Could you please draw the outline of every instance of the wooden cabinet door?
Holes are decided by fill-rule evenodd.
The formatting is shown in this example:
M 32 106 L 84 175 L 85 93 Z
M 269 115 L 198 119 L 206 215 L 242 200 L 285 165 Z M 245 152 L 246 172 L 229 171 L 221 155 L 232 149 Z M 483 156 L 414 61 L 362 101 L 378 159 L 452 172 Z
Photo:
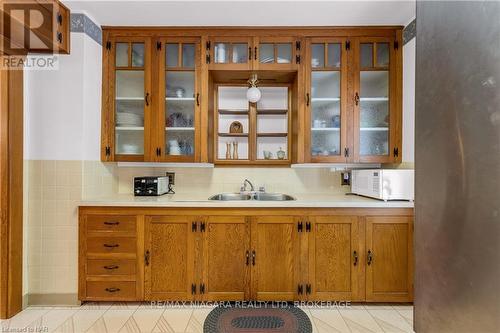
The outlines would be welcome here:
M 390 163 L 396 163 L 401 162 L 402 150 L 401 144 L 402 140 L 402 129 L 401 125 L 402 117 L 402 85 L 401 44 L 400 35 L 395 33 L 395 37 L 374 37 L 360 38 L 353 41 L 353 64 L 354 86 L 351 94 L 354 101 L 353 124 L 353 138 L 354 154 L 351 158 L 353 162 Z
M 331 300 L 350 300 L 355 301 L 364 299 L 364 265 L 360 261 L 360 256 L 363 250 L 364 236 L 356 216 L 319 216 L 308 219 L 312 225 L 308 234 L 309 268 L 310 300 L 324 301 Z
M 150 153 L 152 141 L 152 132 L 151 125 L 157 123 L 151 119 L 152 111 L 152 99 L 151 64 L 151 37 L 114 36 L 105 41 L 106 45 L 103 49 L 104 55 L 103 72 L 108 72 L 107 79 L 103 87 L 102 148 L 101 158 L 105 161 L 146 161 L 151 159 Z
M 252 220 L 251 235 L 252 250 L 250 254 L 251 260 L 252 278 L 252 298 L 256 300 L 262 300 L 289 301 L 295 299 L 298 284 L 300 247 L 297 226 L 298 220 L 292 216 L 262 216 L 256 217 Z
M 196 288 L 194 272 L 195 260 L 195 236 L 197 233 L 193 231 L 192 217 L 184 216 L 151 216 L 145 218 L 145 300 L 193 300 L 192 285 Z
M 398 216 L 366 217 L 366 301 L 384 301 L 407 302 L 412 301 L 413 295 L 413 226 L 412 217 Z
M 220 70 L 248 70 L 252 69 L 252 62 L 254 51 L 252 38 L 243 36 L 239 37 L 233 37 L 223 36 L 219 37 L 211 37 L 205 46 L 206 56 L 203 58 L 208 65 L 209 69 Z
M 301 61 L 300 54 L 301 44 L 297 38 L 289 37 L 256 37 L 254 40 L 254 44 L 252 61 L 254 70 L 293 70 L 297 69 Z
M 349 41 L 344 38 L 310 38 L 305 45 L 305 101 L 305 142 L 304 147 L 307 160 L 314 163 L 346 163 L 352 154 L 351 142 L 352 122 L 352 112 L 348 111 L 352 108 L 353 103 L 348 94 L 351 84 L 350 76 L 351 67 L 350 52 L 347 46 Z
M 200 292 L 203 299 L 208 301 L 241 300 L 247 299 L 249 294 L 250 274 L 250 240 L 249 227 L 244 216 L 210 216 L 205 218 L 204 226 L 202 227 L 203 251 L 202 249 L 203 275 Z

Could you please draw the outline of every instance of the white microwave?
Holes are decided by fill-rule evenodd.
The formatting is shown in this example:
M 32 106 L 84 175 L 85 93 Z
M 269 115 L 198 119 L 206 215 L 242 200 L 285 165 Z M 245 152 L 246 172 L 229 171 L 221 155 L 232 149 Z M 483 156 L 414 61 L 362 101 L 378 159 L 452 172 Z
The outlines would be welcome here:
M 385 201 L 392 200 L 403 200 L 414 201 L 414 170 L 408 169 L 368 169 L 366 170 L 352 170 L 351 191 L 354 194 L 380 199 Z

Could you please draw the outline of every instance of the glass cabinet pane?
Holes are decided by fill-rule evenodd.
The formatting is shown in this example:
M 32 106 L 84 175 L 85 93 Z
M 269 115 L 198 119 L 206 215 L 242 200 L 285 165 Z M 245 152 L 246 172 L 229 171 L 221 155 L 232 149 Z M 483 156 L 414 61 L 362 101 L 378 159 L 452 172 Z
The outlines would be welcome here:
M 322 43 L 320 44 L 312 44 L 311 51 L 312 51 L 311 64 L 312 67 L 324 67 L 325 61 L 325 55 L 324 44 Z
M 166 85 L 165 116 L 166 143 L 165 152 L 169 155 L 194 155 L 194 128 L 195 106 L 195 71 L 166 71 L 166 77 L 165 79 Z
M 235 63 L 246 63 L 248 58 L 248 55 L 247 44 L 243 43 L 237 43 L 232 45 L 232 62 Z
M 195 45 L 193 44 L 183 44 L 182 47 L 182 67 L 189 68 L 194 68 L 195 64 Z
M 340 155 L 340 128 L 341 124 L 340 111 L 340 78 L 341 76 L 339 71 L 312 71 L 311 92 L 311 156 L 331 156 Z
M 116 47 L 115 64 L 116 67 L 127 67 L 129 62 L 129 52 L 128 54 L 129 44 L 127 43 L 116 43 Z
M 377 67 L 387 67 L 389 64 L 389 43 L 377 43 L 376 46 L 377 63 Z
M 277 54 L 277 63 L 291 63 L 292 59 L 292 46 L 289 42 L 285 44 L 276 44 Z
M 139 70 L 118 70 L 115 72 L 116 78 L 115 105 L 115 138 L 116 142 L 115 149 L 115 154 L 142 155 L 144 152 L 144 72 Z
M 328 57 L 327 61 L 328 61 L 327 67 L 340 67 L 341 63 L 341 44 L 339 43 L 330 43 L 329 42 L 327 51 Z
M 214 47 L 214 62 L 217 63 L 228 63 L 229 61 L 229 54 L 230 44 L 226 43 L 216 43 Z
M 360 155 L 387 155 L 389 152 L 388 148 L 389 138 L 389 71 L 361 71 L 360 76 Z
M 132 67 L 144 67 L 144 44 L 142 43 L 132 43 Z
M 165 53 L 166 57 L 166 67 L 178 67 L 179 54 L 178 49 L 179 45 L 176 43 L 167 43 L 166 45 L 166 49 Z
M 262 43 L 260 44 L 259 53 L 259 62 L 262 63 L 273 63 L 274 61 L 274 44 L 268 43 Z
M 373 66 L 373 44 L 371 43 L 361 43 L 360 58 L 361 67 L 366 68 L 374 67 Z

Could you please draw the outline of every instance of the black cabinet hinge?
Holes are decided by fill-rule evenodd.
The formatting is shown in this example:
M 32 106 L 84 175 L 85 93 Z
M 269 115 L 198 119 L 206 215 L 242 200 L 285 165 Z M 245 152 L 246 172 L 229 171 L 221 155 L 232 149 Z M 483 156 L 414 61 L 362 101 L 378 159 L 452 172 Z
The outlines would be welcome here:
M 311 294 L 312 290 L 311 284 L 306 284 L 306 294 Z
M 393 149 L 393 153 L 394 157 L 398 157 L 399 155 L 399 151 L 398 147 L 396 147 Z
M 191 286 L 191 294 L 194 295 L 196 294 L 196 288 L 197 290 L 196 285 L 196 284 L 193 283 Z
M 346 41 L 345 48 L 346 50 L 350 50 L 351 46 L 351 42 L 350 41 Z
M 205 222 L 200 222 L 200 232 L 205 232 L 206 228 Z
M 210 50 L 211 46 L 211 42 L 209 41 L 207 41 L 206 44 L 206 50 Z
M 311 223 L 310 222 L 306 222 L 306 232 L 311 232 Z
M 211 59 L 209 54 L 207 54 L 206 57 L 206 63 L 209 64 L 210 64 Z
M 296 41 L 296 50 L 300 50 L 301 48 L 301 42 L 300 41 Z
M 302 295 L 303 293 L 303 285 L 299 284 L 297 289 L 297 293 L 298 295 Z
M 297 228 L 298 232 L 302 232 L 303 230 L 303 222 L 301 221 L 299 222 L 298 223 Z
M 206 284 L 202 283 L 199 288 L 200 294 L 204 294 L 205 292 L 205 285 Z
M 110 41 L 107 41 L 106 44 L 106 48 L 107 50 L 111 50 L 111 45 L 112 45 Z
M 345 158 L 349 157 L 349 149 L 347 146 L 344 150 L 344 157 L 347 157 Z
M 394 41 L 394 48 L 395 50 L 399 49 L 399 42 L 398 41 Z
M 162 43 L 158 41 L 156 45 L 157 49 L 157 50 L 161 50 L 162 46 Z
M 192 222 L 192 232 L 197 232 L 197 222 Z
M 301 60 L 301 59 L 300 55 L 296 55 L 296 64 L 300 64 Z
M 105 149 L 105 154 L 106 156 L 110 156 L 111 154 L 111 150 L 109 146 L 106 146 Z

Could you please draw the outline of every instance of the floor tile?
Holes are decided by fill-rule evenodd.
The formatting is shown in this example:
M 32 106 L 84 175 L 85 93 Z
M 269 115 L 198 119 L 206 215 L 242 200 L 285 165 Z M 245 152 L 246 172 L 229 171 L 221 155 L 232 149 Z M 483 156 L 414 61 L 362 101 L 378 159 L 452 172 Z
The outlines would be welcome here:
M 127 321 L 124 325 L 119 332 L 122 333 L 133 333 L 152 332 L 161 316 L 164 311 L 163 309 L 137 309 L 134 313 Z
M 47 331 L 49 332 L 53 332 L 69 318 L 75 314 L 78 310 L 78 308 L 68 308 L 64 309 L 54 309 L 50 310 L 42 316 L 29 326 L 34 332 L 38 329 L 38 330 L 43 332 Z
M 393 310 L 393 306 L 391 304 L 387 303 L 370 303 L 368 304 L 364 304 L 364 307 L 366 310 L 377 309 Z
M 345 322 L 339 311 L 334 309 L 314 309 L 310 311 L 314 324 L 318 333 L 338 332 L 345 333 L 343 332 L 349 333 L 350 331 Z
M 86 302 L 79 308 L 82 310 L 107 310 L 115 303 L 113 302 Z
M 133 314 L 136 310 L 120 309 L 117 310 L 112 307 L 104 313 L 100 319 L 93 325 L 91 327 L 87 332 L 98 333 L 104 332 L 109 333 L 117 333 L 124 325 L 127 321 Z M 102 330 L 104 326 L 105 330 Z
M 193 313 L 190 319 L 187 327 L 185 331 L 187 333 L 202 333 L 203 331 L 203 325 L 205 320 L 208 315 L 212 310 L 212 308 L 198 308 L 194 310 L 193 309 Z
M 105 312 L 105 310 L 93 310 L 90 309 L 86 310 L 82 310 L 76 311 L 74 315 L 70 317 L 65 321 L 57 328 L 56 328 L 55 332 L 66 333 L 76 333 L 85 332 L 99 320 L 102 320 L 102 316 Z
M 412 328 L 413 326 L 413 321 L 414 315 L 413 310 L 396 310 L 407 322 Z
M 154 327 L 153 332 L 184 332 L 188 326 L 193 314 L 193 310 L 189 308 L 185 309 L 166 309 L 161 316 Z
M 137 310 L 142 304 L 142 302 L 114 302 L 109 309 L 116 310 L 124 309 L 129 310 Z
M 346 324 L 353 333 L 372 333 L 374 332 L 379 333 L 383 333 L 382 329 L 377 323 L 367 310 L 339 310 Z
M 395 310 L 389 310 L 380 309 L 376 310 L 369 310 L 369 312 L 378 324 L 384 331 L 388 333 L 392 333 L 413 332 L 413 330 L 409 323 Z
M 30 308 L 32 309 L 27 309 L 20 312 L 10 319 L 9 326 L 9 330 L 18 330 L 27 327 L 33 323 L 37 321 L 45 314 L 50 310 L 46 309 L 36 309 Z

